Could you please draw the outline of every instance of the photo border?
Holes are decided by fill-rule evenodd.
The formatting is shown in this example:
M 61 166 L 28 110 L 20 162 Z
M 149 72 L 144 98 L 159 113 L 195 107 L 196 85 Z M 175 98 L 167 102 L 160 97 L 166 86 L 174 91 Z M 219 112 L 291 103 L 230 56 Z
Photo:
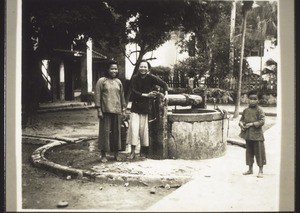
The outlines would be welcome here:
M 5 89 L 4 93 L 5 109 L 4 124 L 5 178 L 6 211 L 18 211 L 22 210 L 21 194 L 22 190 L 21 179 L 21 134 L 21 41 L 21 11 L 22 0 L 6 0 L 5 39 L 5 58 L 4 83 Z M 296 105 L 295 101 L 296 97 L 295 64 L 295 9 L 293 0 L 278 0 L 279 24 L 280 66 L 278 90 L 279 91 L 278 100 L 280 111 L 278 114 L 278 118 L 281 129 L 281 157 L 280 192 L 279 211 L 294 211 L 295 205 L 295 123 Z

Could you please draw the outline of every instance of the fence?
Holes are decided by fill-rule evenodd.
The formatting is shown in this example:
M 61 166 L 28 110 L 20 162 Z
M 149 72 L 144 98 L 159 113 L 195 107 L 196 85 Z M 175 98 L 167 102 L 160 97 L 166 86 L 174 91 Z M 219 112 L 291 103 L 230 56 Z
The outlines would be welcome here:
M 260 76 L 256 74 L 251 74 L 243 77 L 242 80 L 242 84 L 241 89 L 242 93 L 246 93 L 251 90 L 262 90 L 270 94 L 277 95 L 277 78 L 275 75 L 271 75 L 266 79 L 264 79 Z M 235 91 L 237 88 L 237 79 L 233 78 L 229 79 L 230 78 L 223 78 L 221 79 L 215 76 L 204 79 L 194 79 L 193 86 L 194 88 L 200 85 L 204 85 L 208 88 L 218 88 L 230 91 Z M 170 88 L 185 88 L 189 87 L 189 78 L 180 76 L 175 77 L 169 77 L 168 79 L 164 79 L 167 83 Z

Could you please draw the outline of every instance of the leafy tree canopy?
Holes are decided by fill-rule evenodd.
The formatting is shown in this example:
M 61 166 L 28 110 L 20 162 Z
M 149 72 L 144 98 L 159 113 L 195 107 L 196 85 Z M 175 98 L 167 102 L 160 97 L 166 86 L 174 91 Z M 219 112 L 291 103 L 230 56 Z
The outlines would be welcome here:
M 38 46 L 40 51 L 46 53 L 55 48 L 61 48 L 70 49 L 72 44 L 77 43 L 79 49 L 84 49 L 86 40 L 90 37 L 94 39 L 100 46 L 106 44 L 100 41 L 105 41 L 111 45 L 118 46 L 120 41 L 116 38 L 125 27 L 122 23 L 119 23 L 110 9 L 103 1 L 95 0 L 86 0 L 88 1 L 76 0 L 63 1 L 57 0 L 23 0 L 23 21 L 24 39 L 29 39 L 35 32 L 39 42 Z M 33 27 L 34 24 L 34 32 L 30 31 Z M 26 47 L 30 49 L 30 46 Z
M 185 74 L 189 77 L 193 77 L 197 75 L 198 75 L 201 77 L 208 71 L 209 67 L 209 63 L 208 65 L 207 60 L 204 55 L 199 55 L 201 56 L 194 57 L 190 57 L 182 61 L 181 61 L 174 66 L 174 72 L 180 73 L 184 73 Z
M 151 73 L 155 75 L 161 76 L 168 77 L 171 75 L 172 71 L 170 67 L 160 66 L 155 66 L 157 67 L 152 67 L 151 69 Z
M 129 42 L 137 43 L 141 48 L 141 50 L 146 52 L 154 50 L 170 38 L 170 32 L 173 31 L 180 30 L 185 33 L 190 32 L 198 32 L 200 34 L 208 27 L 205 23 L 207 22 L 212 23 L 217 23 L 218 17 L 216 14 L 219 7 L 217 3 L 213 2 L 199 1 L 177 0 L 142 0 L 144 1 L 136 0 L 121 0 L 123 1 L 107 0 L 108 4 L 113 8 L 115 13 L 119 14 L 129 20 L 126 31 L 127 35 L 133 34 L 136 36 L 128 37 Z

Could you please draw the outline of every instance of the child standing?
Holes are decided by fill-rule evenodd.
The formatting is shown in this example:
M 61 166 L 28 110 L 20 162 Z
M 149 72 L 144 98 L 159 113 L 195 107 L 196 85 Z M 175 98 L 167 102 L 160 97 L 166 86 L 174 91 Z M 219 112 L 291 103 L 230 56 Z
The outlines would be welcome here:
M 241 129 L 240 137 L 246 140 L 246 163 L 249 167 L 248 171 L 242 174 L 247 175 L 253 174 L 253 170 L 254 156 L 259 169 L 257 177 L 262 179 L 263 175 L 263 167 L 266 163 L 266 158 L 264 142 L 264 137 L 262 127 L 265 122 L 265 115 L 262 109 L 258 105 L 258 91 L 250 91 L 248 94 L 249 103 L 249 107 L 243 111 L 242 116 L 240 120 L 239 125 Z

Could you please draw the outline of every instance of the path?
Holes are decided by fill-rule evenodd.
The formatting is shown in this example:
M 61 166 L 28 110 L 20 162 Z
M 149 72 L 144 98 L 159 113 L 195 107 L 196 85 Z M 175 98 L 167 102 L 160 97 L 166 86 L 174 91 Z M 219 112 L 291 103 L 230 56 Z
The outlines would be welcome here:
M 254 175 L 244 177 L 241 173 L 247 169 L 244 163 L 244 152 L 240 152 L 237 148 L 227 153 L 226 158 L 221 158 L 215 159 L 209 163 L 210 167 L 210 174 L 205 176 L 198 177 L 184 185 L 149 208 L 148 211 L 202 211 L 206 212 L 210 211 L 278 211 L 279 207 L 279 176 L 280 144 L 277 124 L 265 132 L 266 143 L 267 161 L 264 171 L 264 178 L 256 178 L 257 168 L 254 167 Z

